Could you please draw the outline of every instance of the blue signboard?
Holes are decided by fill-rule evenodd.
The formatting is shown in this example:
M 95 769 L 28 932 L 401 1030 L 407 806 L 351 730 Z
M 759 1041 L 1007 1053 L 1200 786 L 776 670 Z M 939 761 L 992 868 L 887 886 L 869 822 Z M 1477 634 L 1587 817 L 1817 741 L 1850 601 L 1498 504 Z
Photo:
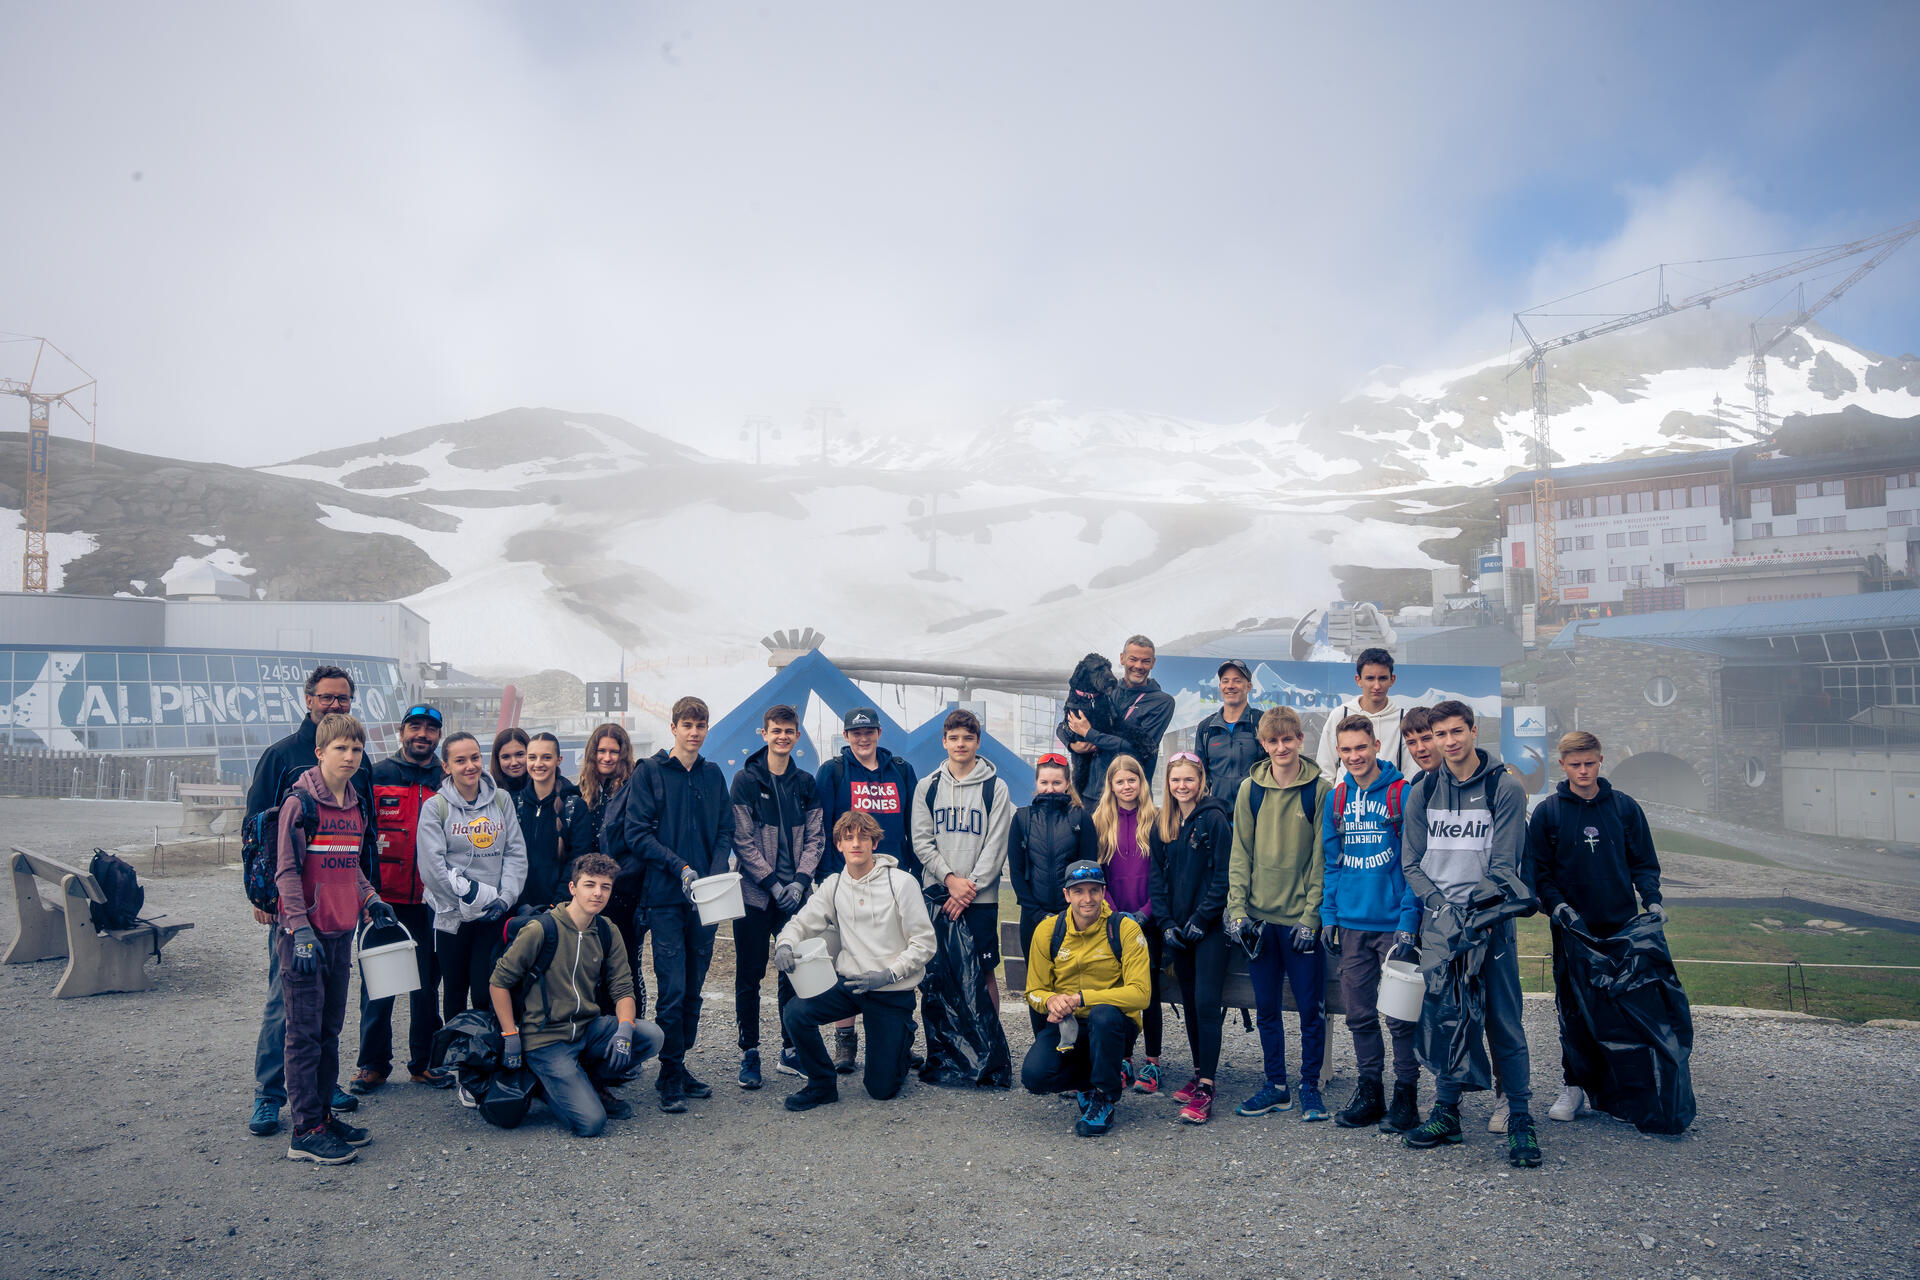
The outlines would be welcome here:
M 1503 570 L 1503 558 L 1499 555 L 1484 555 L 1478 558 L 1478 575 L 1500 574 Z
M 30 431 L 30 470 L 32 474 L 43 475 L 47 472 L 47 455 L 49 436 L 48 430 L 44 428 L 35 428 Z

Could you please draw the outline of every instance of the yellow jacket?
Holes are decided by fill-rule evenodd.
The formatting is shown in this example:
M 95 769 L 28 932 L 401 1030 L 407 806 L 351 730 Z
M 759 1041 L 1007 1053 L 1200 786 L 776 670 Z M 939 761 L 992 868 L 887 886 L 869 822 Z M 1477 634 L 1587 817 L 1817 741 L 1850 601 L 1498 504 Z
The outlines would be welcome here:
M 1093 1006 L 1105 1004 L 1121 1008 L 1138 1024 L 1150 999 L 1151 979 L 1148 946 L 1139 924 L 1129 916 L 1122 916 L 1118 925 L 1122 959 L 1116 962 L 1108 935 L 1107 920 L 1113 913 L 1111 907 L 1103 901 L 1098 919 L 1084 932 L 1075 929 L 1070 907 L 1064 914 L 1067 926 L 1057 958 L 1050 951 L 1056 916 L 1044 918 L 1033 932 L 1027 971 L 1027 998 L 1032 1008 L 1044 1015 L 1048 998 L 1060 993 L 1081 994 L 1085 1003 L 1075 1014 L 1084 1018 Z

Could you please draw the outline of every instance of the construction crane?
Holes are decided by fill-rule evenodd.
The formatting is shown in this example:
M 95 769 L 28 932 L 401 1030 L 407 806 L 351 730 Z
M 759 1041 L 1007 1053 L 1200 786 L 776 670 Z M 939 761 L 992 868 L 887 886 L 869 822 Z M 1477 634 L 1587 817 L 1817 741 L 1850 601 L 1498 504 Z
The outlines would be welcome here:
M 1528 316 L 1540 317 L 1542 307 L 1514 313 L 1514 323 L 1530 348 L 1520 363 L 1530 374 L 1533 416 L 1533 460 L 1536 471 L 1533 499 L 1536 552 L 1536 600 L 1544 611 L 1556 607 L 1559 593 L 1550 422 L 1545 375 L 1546 355 L 1563 348 L 1693 308 L 1710 308 L 1716 301 L 1866 253 L 1875 255 L 1765 344 L 1768 350 L 1811 315 L 1826 306 L 1920 231 L 1920 219 L 1870 237 L 1807 252 L 1792 261 L 1672 301 L 1664 295 L 1665 268 L 1670 264 L 1660 264 L 1660 301 L 1653 307 L 1608 318 L 1597 324 L 1551 338 L 1536 339 L 1525 323 Z M 1756 389 L 1757 407 L 1764 390 L 1764 354 L 1755 325 L 1756 352 L 1750 365 L 1750 379 L 1761 386 Z
M 47 540 L 50 431 L 53 407 L 62 404 L 89 427 L 97 447 L 97 382 L 66 353 L 45 338 L 21 338 L 36 345 L 31 367 L 26 379 L 0 377 L 0 393 L 24 397 L 29 406 L 28 471 L 22 506 L 25 541 L 22 566 L 22 590 L 44 592 L 49 590 Z M 59 391 L 41 387 L 43 369 L 50 378 L 54 372 L 46 358 L 50 351 L 82 380 Z M 75 399 L 82 392 L 90 392 L 85 411 Z

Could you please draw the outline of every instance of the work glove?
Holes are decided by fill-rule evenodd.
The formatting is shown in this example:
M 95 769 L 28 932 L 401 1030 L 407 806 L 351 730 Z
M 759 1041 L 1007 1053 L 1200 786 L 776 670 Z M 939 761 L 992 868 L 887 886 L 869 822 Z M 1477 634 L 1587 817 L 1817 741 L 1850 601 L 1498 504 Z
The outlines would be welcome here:
M 1317 926 L 1305 922 L 1293 927 L 1289 934 L 1291 945 L 1295 951 L 1303 954 L 1310 953 L 1316 949 L 1319 931 Z
M 1412 963 L 1417 960 L 1417 947 L 1415 934 L 1409 931 L 1397 931 L 1394 936 L 1394 944 L 1389 953 L 1388 959 Z
M 1570 904 L 1563 901 L 1552 910 L 1552 918 L 1566 928 L 1584 928 L 1584 922 L 1580 916 Z
M 318 937 L 310 926 L 303 925 L 293 933 L 293 968 L 295 973 L 304 976 L 312 976 L 319 968 L 320 949 Z
M 883 970 L 874 970 L 844 978 L 843 983 L 852 994 L 865 994 L 890 984 L 895 980 L 891 972 Z
M 776 948 L 773 958 L 776 969 L 782 974 L 791 974 L 795 970 L 797 962 L 793 949 L 789 944 L 781 943 Z
M 1656 902 L 1648 904 L 1646 913 L 1652 915 L 1658 921 L 1663 924 L 1667 921 L 1668 915 L 1662 904 Z
M 502 1066 L 506 1069 L 518 1069 L 524 1065 L 524 1058 L 521 1033 L 503 1034 Z
M 613 1074 L 624 1074 L 632 1065 L 633 1049 L 637 1028 L 633 1021 L 621 1021 L 607 1051 L 606 1064 Z
M 1207 929 L 1196 920 L 1190 920 L 1182 932 L 1183 943 L 1188 944 L 1198 943 L 1205 935 Z
M 1227 920 L 1224 931 L 1228 939 L 1238 945 L 1244 945 L 1242 934 L 1244 929 L 1250 922 L 1246 917 Z
M 398 926 L 397 919 L 390 905 L 375 897 L 366 905 L 366 912 L 372 925 L 377 926 Z
M 791 913 L 799 908 L 804 898 L 804 889 L 798 881 L 778 883 L 773 890 L 773 894 L 784 911 Z
M 693 886 L 698 877 L 697 873 L 689 866 L 683 868 L 680 879 L 680 885 L 683 895 L 690 904 L 694 901 L 693 892 Z
M 511 905 L 505 898 L 497 898 L 488 905 L 480 918 L 483 922 L 492 923 L 499 922 L 507 917 L 511 910 Z
M 1340 954 L 1341 944 L 1340 930 L 1336 925 L 1324 928 L 1322 940 L 1326 950 L 1331 954 L 1336 955 Z
M 1164 946 L 1170 950 L 1179 950 L 1184 948 L 1185 944 L 1182 933 L 1174 927 L 1170 925 L 1163 929 L 1162 933 Z

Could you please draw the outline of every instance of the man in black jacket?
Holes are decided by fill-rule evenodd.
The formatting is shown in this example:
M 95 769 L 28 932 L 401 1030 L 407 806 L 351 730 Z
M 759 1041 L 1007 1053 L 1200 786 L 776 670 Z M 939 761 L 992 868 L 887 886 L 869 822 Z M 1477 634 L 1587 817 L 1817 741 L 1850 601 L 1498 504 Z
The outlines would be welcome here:
M 699 756 L 708 730 L 709 710 L 701 699 L 683 696 L 671 708 L 673 746 L 640 763 L 628 785 L 624 836 L 627 848 L 638 851 L 643 866 L 639 912 L 650 934 L 657 985 L 656 1021 L 664 1035 L 657 1089 L 662 1112 L 686 1112 L 686 1099 L 711 1097 L 712 1087 L 688 1073 L 684 1059 L 696 1039 L 703 983 L 711 960 L 717 926 L 702 925 L 691 901 L 694 880 L 727 871 L 733 858 L 734 815 L 725 778 L 717 765 Z
M 1084 713 L 1070 712 L 1056 728 L 1056 736 L 1075 753 L 1087 757 L 1087 779 L 1082 791 L 1083 802 L 1090 810 L 1099 803 L 1107 768 L 1120 754 L 1132 755 L 1141 765 L 1150 786 L 1153 780 L 1163 737 L 1175 711 L 1175 700 L 1150 677 L 1156 658 L 1153 642 L 1143 635 L 1134 635 L 1127 640 L 1121 654 L 1122 678 L 1107 697 L 1109 720 L 1115 732 L 1101 732 Z
M 337 666 L 321 663 L 309 674 L 303 686 L 308 714 L 292 733 L 269 746 L 258 760 L 246 800 L 245 817 L 247 825 L 261 812 L 278 809 L 297 780 L 316 764 L 316 726 L 325 715 L 350 711 L 356 687 L 350 674 Z M 255 1104 L 248 1130 L 258 1137 L 278 1132 L 280 1111 L 287 1101 L 284 1067 L 285 1016 L 275 936 L 271 927 L 267 936 L 268 966 L 268 997 L 257 1042 Z M 370 882 L 377 882 L 375 826 L 372 807 L 372 768 L 364 757 L 351 785 L 361 799 L 366 837 L 362 846 L 362 870 Z M 329 1105 L 334 1113 L 356 1110 L 359 1100 L 337 1085 Z M 273 926 L 275 917 L 256 908 L 252 912 L 257 923 Z
M 1260 716 L 1249 705 L 1253 676 L 1249 664 L 1239 659 L 1228 659 L 1216 671 L 1222 707 L 1196 726 L 1193 753 L 1199 756 L 1206 771 L 1207 794 L 1222 801 L 1230 813 L 1233 809 L 1240 784 L 1250 775 L 1254 765 L 1267 756 L 1258 740 L 1257 727 Z
M 1564 735 L 1557 746 L 1564 778 L 1553 795 L 1538 805 L 1528 823 L 1527 856 L 1534 888 L 1542 909 L 1550 912 L 1555 938 L 1555 997 L 1564 1006 L 1569 1002 L 1561 930 L 1577 926 L 1598 937 L 1611 936 L 1643 909 L 1664 922 L 1667 913 L 1661 904 L 1660 869 L 1647 820 L 1639 804 L 1599 775 L 1603 760 L 1600 741 L 1590 733 L 1578 731 Z M 1584 1089 L 1573 1079 L 1563 1045 L 1564 1088 L 1548 1113 L 1555 1121 L 1571 1121 L 1587 1108 Z

